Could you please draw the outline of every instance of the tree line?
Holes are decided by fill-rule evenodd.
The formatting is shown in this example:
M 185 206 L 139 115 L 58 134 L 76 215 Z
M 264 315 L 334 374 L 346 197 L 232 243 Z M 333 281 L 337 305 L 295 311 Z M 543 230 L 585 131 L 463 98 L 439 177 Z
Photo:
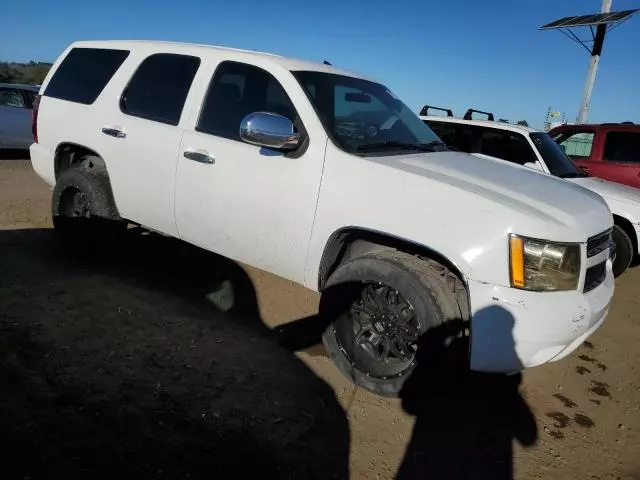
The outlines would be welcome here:
M 0 83 L 14 83 L 40 85 L 43 81 L 52 65 L 51 63 L 39 62 L 32 61 L 27 63 L 7 62 L 0 62 Z

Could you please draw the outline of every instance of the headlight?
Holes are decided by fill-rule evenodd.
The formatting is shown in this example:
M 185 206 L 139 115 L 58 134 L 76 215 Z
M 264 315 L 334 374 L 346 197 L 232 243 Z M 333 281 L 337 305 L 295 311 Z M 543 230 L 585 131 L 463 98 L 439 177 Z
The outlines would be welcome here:
M 517 288 L 536 291 L 561 291 L 577 289 L 580 275 L 580 244 L 555 243 L 527 238 L 510 234 L 509 240 L 510 246 L 510 262 L 511 286 Z

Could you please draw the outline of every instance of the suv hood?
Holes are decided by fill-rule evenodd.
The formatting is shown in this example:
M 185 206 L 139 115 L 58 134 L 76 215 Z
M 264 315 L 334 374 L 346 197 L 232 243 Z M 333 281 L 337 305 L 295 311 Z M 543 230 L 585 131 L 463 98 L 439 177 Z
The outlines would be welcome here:
M 640 205 L 640 189 L 635 188 L 594 177 L 586 177 L 582 178 L 577 178 L 565 179 L 589 189 L 597 193 L 607 200 L 613 200 L 636 205 Z
M 472 192 L 489 200 L 508 207 L 515 214 L 523 214 L 542 221 L 551 235 L 559 234 L 557 227 L 567 227 L 571 231 L 563 231 L 561 236 L 566 238 L 545 238 L 551 240 L 582 241 L 611 227 L 613 222 L 611 213 L 604 200 L 597 194 L 579 185 L 524 167 L 489 158 L 483 158 L 456 152 L 435 152 L 431 153 L 367 158 L 374 161 L 440 182 L 446 183 L 465 192 Z M 502 213 L 497 209 L 496 214 Z

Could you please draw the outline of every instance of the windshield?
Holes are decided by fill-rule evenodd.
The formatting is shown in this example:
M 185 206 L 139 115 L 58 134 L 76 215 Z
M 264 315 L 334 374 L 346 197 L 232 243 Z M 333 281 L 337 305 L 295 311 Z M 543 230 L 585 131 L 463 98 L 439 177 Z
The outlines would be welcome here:
M 320 118 L 329 136 L 338 147 L 345 151 L 359 155 L 382 155 L 404 154 L 408 152 L 446 150 L 434 132 L 428 127 L 405 105 L 385 87 L 376 83 L 351 77 L 321 72 L 305 71 L 291 72 L 302 86 Z
M 546 133 L 531 133 L 530 136 L 538 152 L 539 152 L 552 175 L 564 178 L 582 177 L 586 176 L 571 160 L 562 150 L 556 142 Z

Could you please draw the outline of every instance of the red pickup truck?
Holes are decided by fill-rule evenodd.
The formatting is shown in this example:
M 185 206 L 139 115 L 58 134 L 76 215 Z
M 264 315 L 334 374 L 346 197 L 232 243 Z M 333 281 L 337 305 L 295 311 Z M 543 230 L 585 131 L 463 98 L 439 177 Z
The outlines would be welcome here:
M 549 133 L 571 159 L 588 174 L 633 187 L 640 188 L 640 125 L 629 122 L 618 123 L 572 125 L 563 125 L 552 129 Z

